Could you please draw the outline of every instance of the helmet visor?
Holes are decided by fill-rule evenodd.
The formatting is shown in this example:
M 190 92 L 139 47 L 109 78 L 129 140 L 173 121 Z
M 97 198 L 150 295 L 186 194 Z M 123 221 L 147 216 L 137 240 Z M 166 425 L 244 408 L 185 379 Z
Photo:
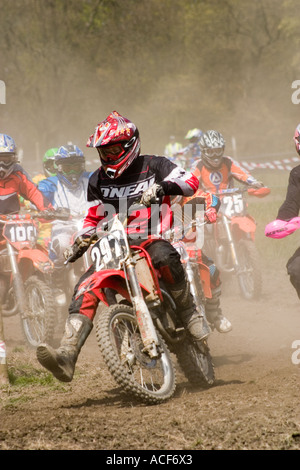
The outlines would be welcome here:
M 108 163 L 113 162 L 115 163 L 124 155 L 125 151 L 122 145 L 123 144 L 113 144 L 115 145 L 110 145 L 101 147 L 97 147 L 97 150 L 101 159 L 104 163 Z

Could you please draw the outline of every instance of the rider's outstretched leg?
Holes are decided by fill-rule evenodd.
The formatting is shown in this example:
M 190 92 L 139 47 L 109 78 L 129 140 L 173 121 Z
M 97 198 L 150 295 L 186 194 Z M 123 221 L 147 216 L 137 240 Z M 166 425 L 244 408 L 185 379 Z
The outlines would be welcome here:
M 71 314 L 67 319 L 65 326 L 65 330 L 62 338 L 60 346 L 58 349 L 54 349 L 49 345 L 45 343 L 40 344 L 37 348 L 37 358 L 41 365 L 42 365 L 47 369 L 59 380 L 63 382 L 70 382 L 73 377 L 77 359 L 82 347 L 90 333 L 93 327 L 93 323 L 87 316 L 80 314 Z

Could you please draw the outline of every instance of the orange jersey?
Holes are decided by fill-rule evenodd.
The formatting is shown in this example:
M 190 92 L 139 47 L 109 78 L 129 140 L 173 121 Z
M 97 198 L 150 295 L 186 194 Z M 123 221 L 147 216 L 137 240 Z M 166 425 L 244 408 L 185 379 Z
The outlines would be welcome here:
M 234 186 L 234 179 L 247 184 L 251 184 L 253 177 L 247 172 L 242 169 L 229 157 L 222 157 L 222 164 L 220 168 L 213 169 L 209 169 L 205 167 L 203 161 L 199 160 L 193 171 L 193 173 L 199 181 L 199 185 L 203 190 L 215 193 L 223 189 L 230 188 Z
M 47 208 L 52 208 L 51 204 L 37 188 L 28 175 L 20 165 L 16 165 L 14 171 L 7 177 L 3 179 L 0 179 L 0 214 L 6 214 L 19 212 L 20 208 L 20 203 L 19 196 L 21 196 L 25 199 L 27 199 L 35 205 L 38 210 L 44 210 Z

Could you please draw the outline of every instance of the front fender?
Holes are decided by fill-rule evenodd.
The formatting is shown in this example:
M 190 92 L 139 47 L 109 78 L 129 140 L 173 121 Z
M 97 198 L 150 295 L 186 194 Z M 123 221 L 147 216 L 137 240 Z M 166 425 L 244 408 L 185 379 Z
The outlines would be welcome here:
M 104 292 L 104 288 L 109 288 L 114 290 L 128 300 L 130 300 L 126 283 L 125 278 L 125 274 L 123 271 L 109 270 L 104 271 L 96 271 L 79 285 L 75 298 L 78 299 L 82 295 L 88 292 L 92 292 L 103 302 L 108 306 L 108 301 Z
M 248 216 L 238 217 L 233 217 L 231 221 L 232 228 L 233 232 L 239 231 L 250 234 L 252 239 L 254 240 L 256 228 L 256 223 L 254 218 L 249 215 Z
M 31 263 L 34 268 L 43 273 L 47 273 L 52 272 L 53 268 L 53 263 L 49 258 L 47 253 L 41 250 L 37 249 L 28 249 L 19 251 L 17 261 L 18 259 L 18 263 L 22 264 L 22 262 L 27 261 Z

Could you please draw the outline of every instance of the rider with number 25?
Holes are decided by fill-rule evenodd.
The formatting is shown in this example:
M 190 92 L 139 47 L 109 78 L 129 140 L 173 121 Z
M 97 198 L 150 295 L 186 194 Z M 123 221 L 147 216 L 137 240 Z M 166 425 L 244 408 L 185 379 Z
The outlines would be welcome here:
M 150 255 L 153 265 L 157 269 L 177 307 L 177 312 L 183 323 L 195 340 L 200 340 L 208 333 L 202 316 L 197 312 L 178 252 L 168 241 L 163 239 L 153 232 L 153 226 L 148 230 L 151 225 L 151 205 L 157 202 L 170 205 L 170 195 L 192 196 L 198 188 L 197 178 L 176 165 L 165 157 L 152 155 L 140 155 L 140 141 L 139 132 L 134 123 L 114 111 L 105 120 L 98 124 L 93 134 L 87 142 L 87 147 L 96 147 L 102 165 L 90 177 L 88 189 L 88 201 L 99 200 L 103 203 L 90 208 L 84 222 L 83 229 L 66 255 L 74 261 L 86 251 L 87 247 L 84 240 L 89 238 L 104 217 L 105 211 L 113 207 L 116 214 L 120 212 L 126 203 L 128 209 L 139 197 L 141 203 L 146 207 L 139 212 L 140 244 Z M 80 350 L 91 331 L 99 300 L 92 291 L 78 295 L 78 287 L 95 269 L 93 264 L 77 283 L 69 309 L 69 313 L 60 347 L 56 350 L 44 343 L 37 348 L 37 358 L 42 365 L 53 373 L 56 378 L 67 383 L 72 380 L 76 363 Z M 143 225 L 140 221 L 145 219 L 146 235 L 142 235 Z M 135 237 L 134 244 L 138 242 Z

